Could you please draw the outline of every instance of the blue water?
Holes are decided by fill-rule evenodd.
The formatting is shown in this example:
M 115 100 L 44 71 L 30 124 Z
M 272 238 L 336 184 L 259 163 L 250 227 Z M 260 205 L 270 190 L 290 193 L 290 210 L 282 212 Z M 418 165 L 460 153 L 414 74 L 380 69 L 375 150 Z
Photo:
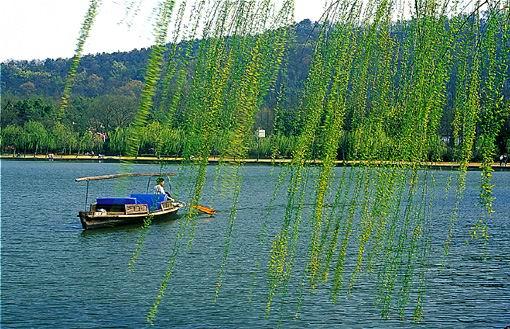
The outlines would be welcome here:
M 268 224 L 270 234 L 274 233 L 280 225 L 286 201 L 283 192 L 277 199 L 275 208 L 270 218 L 266 218 L 268 204 L 280 170 L 262 166 L 247 166 L 245 172 L 237 219 L 221 292 L 215 303 L 215 284 L 224 249 L 224 237 L 228 222 L 229 190 L 212 186 L 217 167 L 210 167 L 203 202 L 218 209 L 220 213 L 213 218 L 203 217 L 198 218 L 192 247 L 188 247 L 187 237 L 182 240 L 176 265 L 154 326 L 159 328 L 354 328 L 503 328 L 510 323 L 510 172 L 495 172 L 495 212 L 490 225 L 491 238 L 485 245 L 469 239 L 468 231 L 481 213 L 477 199 L 479 191 L 479 172 L 468 172 L 467 188 L 460 209 L 458 225 L 450 255 L 445 265 L 441 251 L 454 193 L 444 194 L 447 177 L 457 177 L 454 172 L 432 172 L 436 182 L 431 191 L 439 196 L 430 214 L 433 235 L 432 250 L 429 266 L 423 322 L 415 325 L 410 319 L 412 307 L 402 321 L 394 311 L 388 320 L 381 319 L 379 309 L 374 306 L 375 283 L 362 275 L 350 296 L 342 293 L 336 305 L 329 300 L 329 285 L 313 291 L 301 288 L 303 258 L 306 254 L 310 207 L 306 205 L 300 253 L 288 296 L 274 305 L 272 313 L 265 317 L 267 294 L 267 262 L 268 246 L 259 243 L 257 237 L 263 222 Z M 157 293 L 182 220 L 155 223 L 148 230 L 134 272 L 127 268 L 142 230 L 136 227 L 89 231 L 82 230 L 76 213 L 85 207 L 85 185 L 73 182 L 76 177 L 119 172 L 120 164 L 11 161 L 1 161 L 1 328 L 147 328 L 146 315 Z M 124 185 L 111 181 L 91 183 L 90 198 L 138 191 L 145 192 L 147 179 L 134 179 Z M 174 194 L 186 199 L 192 185 L 185 172 L 177 166 L 169 166 L 164 171 L 176 171 L 179 175 L 171 181 Z M 159 171 L 157 165 L 132 165 L 131 170 L 143 172 Z M 313 203 L 313 195 L 305 203 Z

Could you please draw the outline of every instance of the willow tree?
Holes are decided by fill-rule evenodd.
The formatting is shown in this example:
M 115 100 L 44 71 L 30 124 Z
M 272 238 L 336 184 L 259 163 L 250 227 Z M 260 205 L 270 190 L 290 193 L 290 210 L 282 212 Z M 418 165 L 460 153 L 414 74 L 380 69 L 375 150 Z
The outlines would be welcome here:
M 454 112 L 449 125 L 455 160 L 459 166 L 456 190 L 444 243 L 444 253 L 447 257 L 452 245 L 466 183 L 466 173 L 476 144 L 482 157 L 481 214 L 471 231 L 473 237 L 488 237 L 488 227 L 493 205 L 491 173 L 496 139 L 510 113 L 508 101 L 504 96 L 510 58 L 509 3 L 496 0 L 478 1 L 468 13 L 464 3 L 441 0 L 427 0 L 410 3 L 390 0 L 358 1 L 329 0 L 322 17 L 315 27 L 318 31 L 310 68 L 298 106 L 302 125 L 297 136 L 290 163 L 275 181 L 271 204 L 281 190 L 286 188 L 286 206 L 275 236 L 268 236 L 267 221 L 261 226 L 260 243 L 270 243 L 267 268 L 268 289 L 266 311 L 269 316 L 275 302 L 294 297 L 289 286 L 293 280 L 300 280 L 301 296 L 307 288 L 327 287 L 335 303 L 342 292 L 349 296 L 361 279 L 375 282 L 375 301 L 384 319 L 396 312 L 400 318 L 408 318 L 407 310 L 413 305 L 412 319 L 418 321 L 422 319 L 431 250 L 430 211 L 439 198 L 435 174 L 429 170 L 442 144 L 441 127 L 446 109 Z M 219 154 L 221 164 L 215 177 L 215 186 L 222 183 L 230 192 L 226 197 L 230 207 L 222 254 L 215 284 L 215 298 L 220 294 L 229 260 L 243 178 L 243 164 L 248 157 L 256 116 L 270 90 L 277 88 L 277 114 L 281 116 L 285 87 L 281 81 L 288 64 L 284 61 L 293 35 L 294 1 L 250 0 L 208 0 L 183 1 L 164 0 L 157 8 L 153 45 L 146 69 L 145 84 L 138 112 L 127 133 L 120 128 L 112 137 L 113 144 L 132 157 L 137 156 L 146 133 L 150 132 L 158 154 L 165 148 L 163 136 L 157 133 L 178 128 L 184 162 L 179 170 L 186 171 L 190 186 L 191 209 L 181 221 L 160 287 L 147 316 L 148 323 L 154 322 L 185 242 L 192 245 L 196 227 L 196 215 L 191 208 L 202 200 L 210 155 Z M 99 2 L 91 1 L 65 88 L 62 105 L 68 98 L 83 45 L 93 22 Z M 297 263 L 298 246 L 304 240 L 300 233 L 305 226 L 310 228 L 306 264 Z M 352 165 L 338 176 L 334 170 L 341 142 Z M 137 242 L 129 266 L 133 271 L 151 222 L 147 221 Z M 313 191 L 314 208 L 310 215 L 304 210 L 308 191 Z M 319 175 L 313 175 L 310 163 L 317 160 Z M 152 111 L 161 122 L 147 122 Z M 132 0 L 128 7 L 128 14 L 137 8 Z M 119 148 L 122 143 L 128 144 L 125 151 Z M 269 205 L 267 210 L 268 218 L 273 208 Z

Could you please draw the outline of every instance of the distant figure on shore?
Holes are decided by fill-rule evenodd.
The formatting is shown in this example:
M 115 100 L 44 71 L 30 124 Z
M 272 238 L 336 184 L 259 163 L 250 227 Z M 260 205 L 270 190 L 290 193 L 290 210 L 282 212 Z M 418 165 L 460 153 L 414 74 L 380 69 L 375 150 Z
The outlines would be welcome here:
M 172 201 L 174 201 L 174 199 L 172 198 L 170 193 L 165 191 L 164 186 L 165 182 L 164 178 L 160 177 L 158 177 L 156 181 L 157 184 L 154 189 L 154 193 L 157 194 L 162 194 L 166 195 L 166 199 Z M 168 188 L 171 189 L 171 187 Z
M 47 156 L 47 157 L 49 161 L 53 161 L 54 159 L 54 154 L 53 153 L 49 153 Z
M 500 161 L 500 167 L 501 165 L 502 167 L 503 163 L 506 168 L 508 161 L 508 154 L 502 154 L 499 159 Z

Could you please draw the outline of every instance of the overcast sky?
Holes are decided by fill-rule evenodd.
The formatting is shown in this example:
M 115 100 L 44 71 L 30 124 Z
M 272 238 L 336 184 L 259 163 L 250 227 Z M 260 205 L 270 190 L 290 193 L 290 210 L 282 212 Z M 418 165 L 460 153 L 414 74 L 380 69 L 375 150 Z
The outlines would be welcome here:
M 65 57 L 72 57 L 83 17 L 87 10 L 89 1 L 85 0 L 0 0 L 0 61 L 11 59 L 39 59 Z M 151 30 L 151 17 L 154 17 L 153 11 L 159 0 L 143 0 L 140 9 L 140 13 L 130 20 L 131 28 L 121 22 L 126 16 L 126 3 L 138 2 L 134 0 L 103 0 L 102 4 L 93 29 L 85 47 L 85 53 L 111 52 L 128 50 L 150 46 L 153 40 Z M 295 15 L 297 22 L 307 18 L 315 21 L 320 17 L 324 7 L 325 0 L 296 0 L 296 10 Z

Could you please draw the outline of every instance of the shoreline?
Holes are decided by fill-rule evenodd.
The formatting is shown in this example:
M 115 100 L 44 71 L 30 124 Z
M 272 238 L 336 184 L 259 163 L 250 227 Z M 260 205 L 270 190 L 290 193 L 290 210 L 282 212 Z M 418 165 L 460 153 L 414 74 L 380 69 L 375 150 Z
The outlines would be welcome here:
M 144 163 L 150 164 L 169 163 L 182 163 L 185 159 L 177 157 L 161 157 L 147 156 L 129 157 L 125 156 L 71 155 L 54 155 L 52 159 L 47 156 L 49 155 L 39 154 L 35 155 L 31 154 L 15 156 L 6 154 L 1 154 L 0 160 L 29 161 L 56 161 L 61 162 L 65 161 L 72 162 L 97 162 L 114 163 L 127 162 L 143 164 Z M 285 164 L 290 164 L 292 159 L 245 159 L 241 162 L 245 164 L 258 165 Z M 422 164 L 425 167 L 440 169 L 456 170 L 460 167 L 459 163 L 451 162 L 427 162 Z M 363 161 L 348 161 L 340 160 L 334 162 L 336 167 L 345 166 L 355 166 L 361 164 Z M 215 157 L 209 157 L 209 164 L 217 164 L 221 161 L 226 163 L 235 162 L 235 159 L 222 159 Z M 510 164 L 500 166 L 496 161 L 492 166 L 495 171 L 505 171 L 510 170 Z M 477 162 L 470 162 L 468 165 L 468 170 L 480 170 L 481 163 Z M 320 164 L 321 160 L 313 160 L 308 163 L 314 165 Z

